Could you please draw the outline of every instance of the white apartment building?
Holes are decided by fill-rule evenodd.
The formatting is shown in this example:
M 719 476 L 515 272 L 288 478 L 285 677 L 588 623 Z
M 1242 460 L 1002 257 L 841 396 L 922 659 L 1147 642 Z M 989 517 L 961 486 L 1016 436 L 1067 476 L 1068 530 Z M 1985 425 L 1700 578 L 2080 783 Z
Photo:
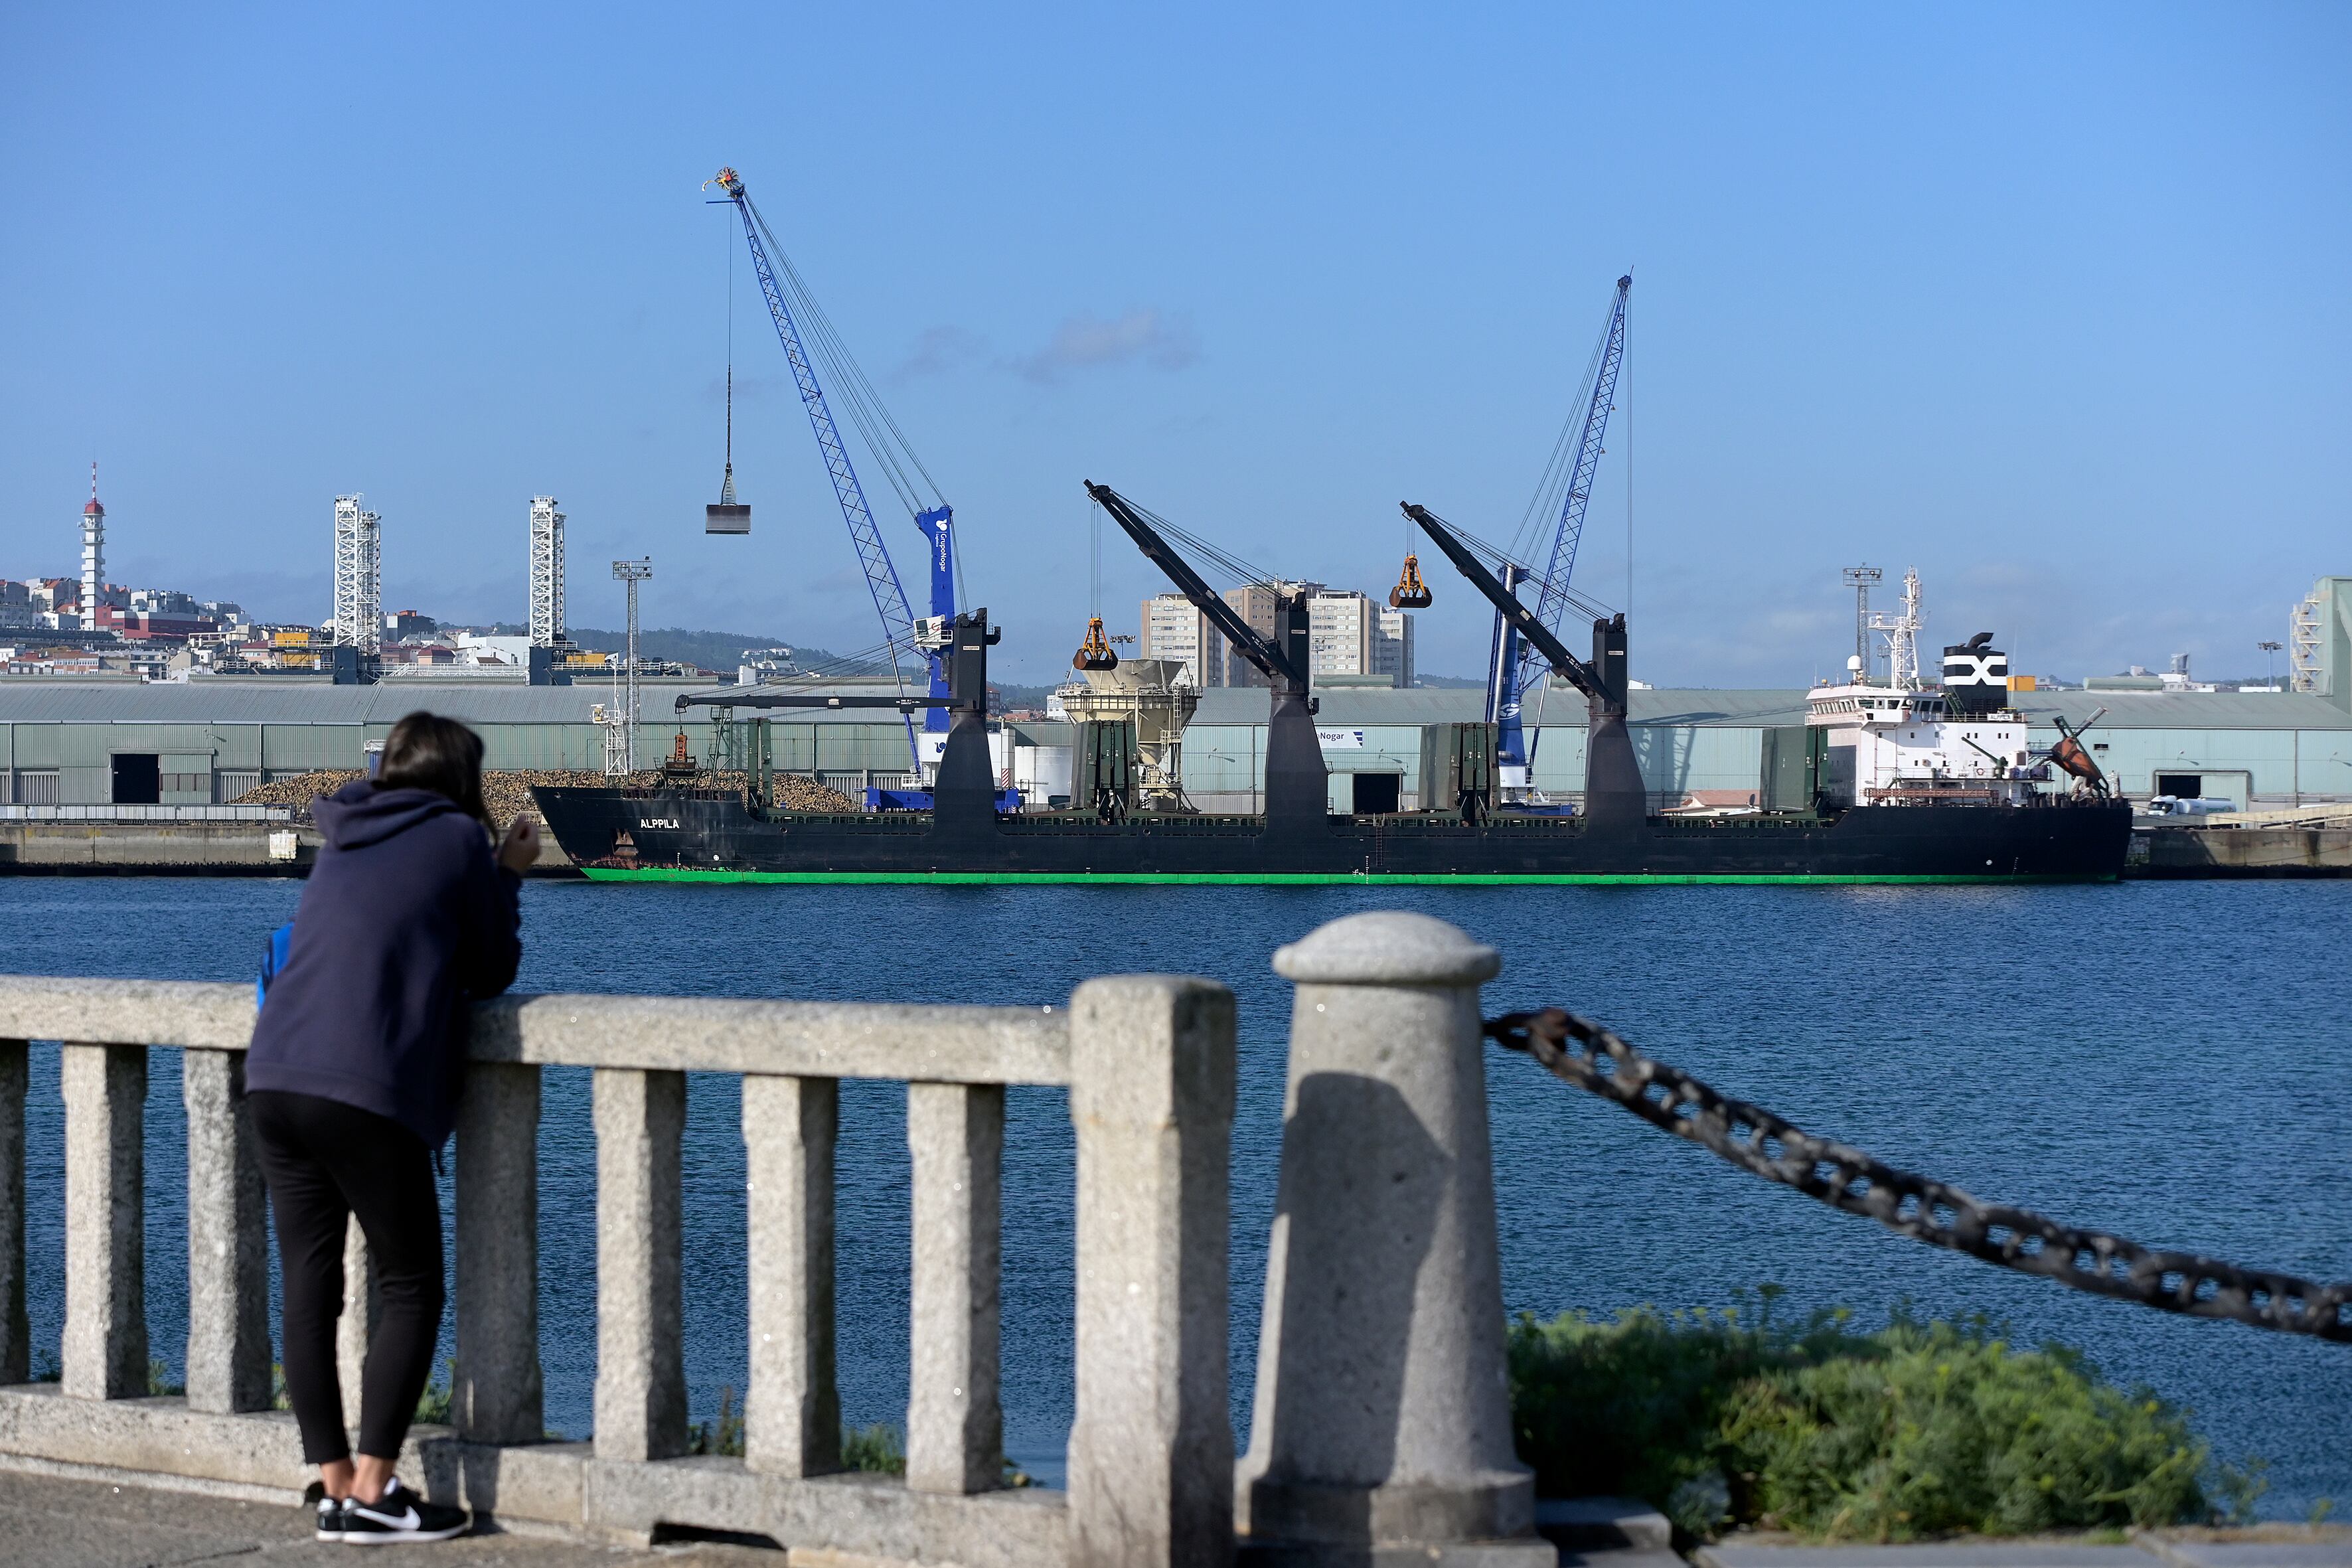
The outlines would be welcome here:
M 1383 605 L 1378 606 L 1379 626 L 1374 646 L 1373 673 L 1390 675 L 1396 689 L 1411 689 L 1415 683 L 1415 668 L 1413 617 L 1411 613 Z
M 1270 639 L 1274 635 L 1277 595 L 1304 593 L 1317 596 L 1328 591 L 1320 582 L 1281 582 L 1274 584 L 1255 583 L 1224 592 L 1222 596 L 1244 623 Z M 1264 687 L 1268 683 L 1263 674 L 1236 649 L 1228 648 L 1226 684 L 1232 687 Z
M 1410 688 L 1413 679 L 1412 627 L 1410 614 L 1386 606 L 1360 592 L 1320 590 L 1309 602 L 1309 645 L 1310 676 L 1385 676 L 1392 688 Z
M 1199 689 L 1226 685 L 1227 643 L 1212 621 L 1181 594 L 1167 593 L 1141 602 L 1139 657 L 1181 661 L 1185 667 L 1179 679 Z

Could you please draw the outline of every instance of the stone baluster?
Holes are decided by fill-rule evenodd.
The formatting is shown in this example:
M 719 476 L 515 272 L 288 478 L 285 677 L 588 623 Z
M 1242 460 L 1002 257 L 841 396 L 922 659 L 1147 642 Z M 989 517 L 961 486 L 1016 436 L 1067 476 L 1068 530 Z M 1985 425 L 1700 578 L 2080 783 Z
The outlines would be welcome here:
M 1498 954 L 1439 920 L 1395 911 L 1338 920 L 1276 954 L 1276 970 L 1296 984 L 1276 1212 L 1268 1258 L 1251 1447 L 1236 1478 L 1244 1561 L 1360 1563 L 1376 1542 L 1403 1560 L 1551 1568 L 1558 1550 L 1532 1534 L 1532 1477 L 1514 1458 L 1477 992 L 1499 969 Z
M 266 1193 L 244 1095 L 242 1052 L 190 1048 L 182 1057 L 187 1140 L 189 1286 L 184 1382 L 188 1405 L 193 1410 L 226 1414 L 268 1409 L 272 1401 Z
M 835 1163 L 838 1121 L 837 1079 L 746 1075 L 741 1083 L 741 1122 L 747 1154 L 749 1385 L 744 1406 L 746 1465 L 756 1471 L 793 1478 L 827 1473 L 839 1469 L 840 1413 L 835 1359 Z
M 343 1302 L 336 1334 L 338 1379 L 347 1431 L 356 1434 L 362 1424 L 363 1371 L 367 1351 L 381 1317 L 381 1300 L 372 1257 L 358 1215 L 348 1215 L 343 1264 Z
M 912 1245 L 910 1388 L 906 1437 L 907 1485 L 917 1491 L 973 1493 L 1003 1485 L 1002 1416 L 999 1400 L 1001 1178 L 1004 1093 L 1003 1086 L 910 1081 L 908 1087 L 907 1132 L 912 1157 Z
M 1230 991 L 1210 982 L 1160 975 L 1090 980 L 1072 996 L 1070 1110 L 1076 1131 L 1076 1416 L 1067 1448 L 1072 1568 L 1223 1568 L 1234 1557 L 1233 1436 L 1228 1412 L 1229 1147 L 1235 1097 L 1235 1008 Z
M 593 1400 L 594 1452 L 601 1460 L 640 1461 L 676 1457 L 688 1448 L 688 1426 L 682 1357 L 681 1150 L 687 1084 L 682 1071 L 599 1068 L 593 1072 L 593 1102 L 597 1150 L 597 1372 Z
M 30 1375 L 25 1270 L 25 1112 L 27 1080 L 28 1043 L 19 1039 L 0 1039 L 0 1384 L 24 1383 Z
M 68 1043 L 61 1048 L 61 1085 L 66 1111 L 66 1311 L 62 1345 L 62 1388 L 68 1395 L 94 1399 L 135 1397 L 147 1394 L 149 1348 L 143 1311 L 143 1105 L 148 1083 L 144 1046 Z
M 542 1371 L 538 1350 L 537 1135 L 541 1114 L 541 1070 L 532 1064 L 476 1062 L 468 1068 L 456 1125 L 455 1215 L 456 1366 L 452 1384 L 452 1421 L 460 1436 L 478 1443 L 505 1444 L 537 1442 L 545 1436 Z

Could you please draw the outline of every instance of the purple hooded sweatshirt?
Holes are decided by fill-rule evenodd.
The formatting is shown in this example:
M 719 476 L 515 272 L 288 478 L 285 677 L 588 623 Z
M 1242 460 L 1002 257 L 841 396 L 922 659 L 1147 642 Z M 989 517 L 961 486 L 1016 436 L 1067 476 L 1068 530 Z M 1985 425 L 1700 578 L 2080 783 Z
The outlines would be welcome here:
M 395 1121 L 436 1149 L 450 1134 L 463 1074 L 467 1003 L 499 994 L 513 982 L 520 958 L 519 877 L 498 864 L 481 825 L 436 791 L 380 787 L 362 779 L 316 803 L 313 813 L 325 842 L 299 902 L 286 964 L 271 981 L 246 1061 L 247 1089 L 296 1092 L 334 1100 Z

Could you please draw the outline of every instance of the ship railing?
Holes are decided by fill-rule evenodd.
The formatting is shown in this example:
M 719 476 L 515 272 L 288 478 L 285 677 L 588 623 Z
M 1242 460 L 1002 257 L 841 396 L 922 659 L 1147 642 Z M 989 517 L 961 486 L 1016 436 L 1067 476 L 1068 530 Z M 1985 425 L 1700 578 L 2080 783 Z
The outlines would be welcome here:
M 674 1529 L 739 1532 L 853 1556 L 992 1564 L 1170 1561 L 1171 1535 L 1232 1540 L 1225 1327 L 1235 1018 L 1231 993 L 1204 980 L 1134 975 L 1087 981 L 1062 1007 L 936 1006 L 560 994 L 509 997 L 476 1006 L 454 1147 L 454 1381 L 448 1426 L 415 1428 L 400 1465 L 432 1494 L 510 1523 L 644 1544 Z M 243 1055 L 257 1017 L 251 985 L 0 977 L 0 1465 L 292 1502 L 308 1479 L 292 1415 L 274 1408 L 265 1196 L 242 1090 Z M 1075 1126 L 1075 1411 L 1066 1491 L 1006 1488 L 1000 1399 L 1001 1164 L 1006 1089 L 1065 1085 Z M 902 1476 L 842 1472 L 834 1337 L 835 1152 L 843 1079 L 903 1080 L 911 1172 L 910 1376 Z M 746 1163 L 747 1365 L 740 1454 L 691 1454 L 683 1356 L 682 1151 L 688 1072 L 740 1074 Z M 547 1439 L 541 1364 L 538 1137 L 544 1068 L 590 1068 L 595 1146 L 596 1363 L 591 1440 Z M 144 1101 L 154 1049 L 180 1050 L 186 1116 L 187 1308 L 184 1394 L 152 1393 L 146 1295 Z M 63 1279 L 26 1278 L 26 1103 L 30 1041 L 58 1041 L 64 1117 Z M 355 1227 L 347 1250 L 341 1385 L 352 1405 L 372 1310 L 365 1243 Z M 27 1288 L 64 1305 L 58 1381 L 31 1382 Z

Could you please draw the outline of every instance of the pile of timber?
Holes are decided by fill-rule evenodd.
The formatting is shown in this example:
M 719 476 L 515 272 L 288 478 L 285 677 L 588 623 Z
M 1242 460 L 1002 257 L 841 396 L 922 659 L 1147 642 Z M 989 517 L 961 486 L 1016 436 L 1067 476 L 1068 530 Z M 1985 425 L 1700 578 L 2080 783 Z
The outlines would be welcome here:
M 620 784 L 641 788 L 659 787 L 665 780 L 659 770 L 644 770 L 625 779 L 610 777 L 600 772 L 562 770 L 496 770 L 483 774 L 485 805 L 492 823 L 501 831 L 515 816 L 532 808 L 531 786 L 606 787 Z M 305 819 L 313 797 L 330 795 L 363 775 L 355 770 L 323 770 L 270 782 L 238 795 L 234 803 L 290 805 Z M 774 774 L 774 805 L 792 811 L 845 813 L 859 811 L 861 804 L 841 792 L 795 774 Z M 752 782 L 747 773 L 737 772 L 698 773 L 691 787 L 748 792 Z

